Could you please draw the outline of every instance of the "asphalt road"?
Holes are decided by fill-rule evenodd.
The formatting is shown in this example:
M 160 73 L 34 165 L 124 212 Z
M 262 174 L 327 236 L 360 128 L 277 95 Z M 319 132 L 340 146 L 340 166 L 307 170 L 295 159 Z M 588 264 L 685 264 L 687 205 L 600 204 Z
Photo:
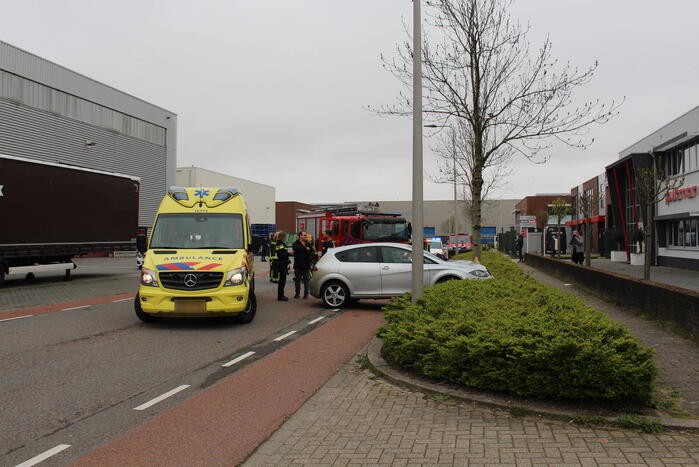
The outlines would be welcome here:
M 110 440 L 124 434 L 267 355 L 271 355 L 302 336 L 326 324 L 342 314 L 325 308 L 315 299 L 277 302 L 275 286 L 263 278 L 257 278 L 258 312 L 253 323 L 243 325 L 217 320 L 164 320 L 155 324 L 141 323 L 134 314 L 132 300 L 126 299 L 69 310 L 61 310 L 0 322 L 0 445 L 0 465 L 17 465 L 51 449 L 66 445 L 71 447 L 43 461 L 41 465 L 64 465 L 80 458 Z M 168 392 L 172 395 L 147 407 L 141 407 Z M 227 367 L 223 365 L 245 354 L 250 356 Z M 379 311 L 381 305 L 367 305 L 370 310 Z M 293 284 L 288 284 L 287 295 L 292 295 Z

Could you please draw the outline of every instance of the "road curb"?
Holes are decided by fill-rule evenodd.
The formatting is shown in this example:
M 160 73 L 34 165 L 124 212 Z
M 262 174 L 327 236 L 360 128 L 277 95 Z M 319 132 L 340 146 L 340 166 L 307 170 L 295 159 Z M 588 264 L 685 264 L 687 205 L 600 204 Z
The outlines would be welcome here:
M 473 390 L 458 389 L 450 386 L 439 384 L 401 370 L 385 361 L 381 355 L 382 343 L 380 338 L 374 337 L 367 347 L 367 358 L 369 366 L 377 375 L 394 384 L 413 390 L 433 395 L 447 395 L 451 398 L 465 402 L 473 403 L 482 406 L 509 411 L 515 410 L 530 415 L 541 416 L 546 418 L 570 422 L 580 418 L 591 417 L 611 425 L 619 426 L 619 420 L 614 417 L 591 415 L 573 411 L 553 408 L 537 402 L 519 399 L 515 401 L 505 396 L 499 396 Z M 659 424 L 670 430 L 684 430 L 699 431 L 699 420 L 677 418 L 645 416 L 644 419 L 651 423 Z

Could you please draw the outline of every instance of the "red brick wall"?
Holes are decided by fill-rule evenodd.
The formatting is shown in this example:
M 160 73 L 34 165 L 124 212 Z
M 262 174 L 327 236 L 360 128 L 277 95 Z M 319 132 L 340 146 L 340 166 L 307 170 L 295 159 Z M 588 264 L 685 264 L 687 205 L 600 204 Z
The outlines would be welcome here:
M 292 233 L 296 231 L 296 211 L 300 209 L 313 209 L 317 206 L 293 201 L 289 201 L 285 202 L 276 202 L 275 208 L 276 220 L 276 229 Z

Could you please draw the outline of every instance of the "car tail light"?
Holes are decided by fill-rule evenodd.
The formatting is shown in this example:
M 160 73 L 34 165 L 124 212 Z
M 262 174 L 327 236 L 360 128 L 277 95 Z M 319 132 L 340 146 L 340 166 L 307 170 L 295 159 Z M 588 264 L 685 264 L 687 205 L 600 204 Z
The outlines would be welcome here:
M 312 269 L 313 272 L 317 272 L 318 270 L 319 269 L 315 266 L 313 266 Z

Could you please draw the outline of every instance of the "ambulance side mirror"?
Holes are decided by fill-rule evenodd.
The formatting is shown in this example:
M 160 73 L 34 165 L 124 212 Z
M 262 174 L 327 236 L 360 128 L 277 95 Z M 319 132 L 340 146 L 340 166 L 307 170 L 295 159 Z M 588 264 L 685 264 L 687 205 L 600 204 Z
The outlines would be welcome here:
M 248 246 L 248 251 L 253 254 L 253 255 L 258 253 L 264 241 L 262 237 L 257 235 L 253 235 L 250 243 Z
M 147 251 L 147 240 L 145 235 L 138 235 L 136 239 L 136 245 L 137 251 L 143 254 Z

